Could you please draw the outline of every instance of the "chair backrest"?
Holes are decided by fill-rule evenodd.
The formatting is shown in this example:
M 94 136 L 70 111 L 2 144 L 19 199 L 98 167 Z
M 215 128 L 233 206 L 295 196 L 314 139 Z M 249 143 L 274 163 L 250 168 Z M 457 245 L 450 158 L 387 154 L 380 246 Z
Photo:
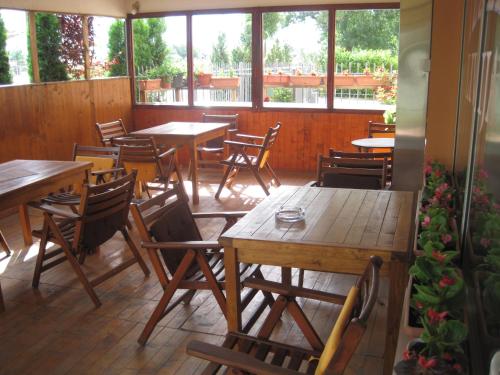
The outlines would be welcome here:
M 142 241 L 153 242 L 171 242 L 198 241 L 202 240 L 201 234 L 195 222 L 188 204 L 188 198 L 178 184 L 174 184 L 174 188 L 159 194 L 152 198 L 141 203 L 132 203 L 131 210 Z M 162 257 L 167 268 L 171 275 L 175 273 L 187 249 L 180 249 L 173 251 L 161 250 Z M 165 271 L 161 268 L 154 266 L 157 273 L 161 279 L 166 277 Z
M 383 262 L 381 258 L 377 256 L 372 256 L 364 272 L 349 292 L 342 309 L 327 341 L 316 368 L 315 375 L 322 375 L 327 373 L 338 374 L 343 373 L 356 349 L 359 344 L 366 329 L 366 323 L 375 304 L 378 296 L 379 282 L 379 271 Z
M 370 159 L 354 158 L 327 157 L 319 154 L 317 166 L 317 185 L 324 187 L 367 189 L 372 189 L 376 190 L 385 188 L 386 184 L 387 170 L 387 157 Z
M 87 249 L 93 249 L 110 239 L 117 231 L 122 229 L 126 226 L 130 203 L 132 199 L 136 174 L 134 170 L 131 174 L 116 179 L 112 181 L 95 186 L 84 184 L 82 190 L 79 211 L 81 218 L 77 220 L 75 231 L 73 246 L 75 248 L 82 246 Z
M 279 133 L 280 128 L 282 126 L 280 122 L 277 122 L 275 127 L 270 127 L 267 132 L 265 136 L 263 141 L 262 146 L 257 157 L 257 165 L 259 165 L 259 168 L 263 168 L 265 165 L 269 157 L 270 151 L 276 140 Z
M 395 137 L 395 129 L 396 125 L 394 124 L 388 124 L 369 121 L 368 124 L 368 137 L 371 138 L 378 137 L 391 138 Z
M 73 154 L 72 159 L 75 161 L 81 161 L 92 162 L 93 164 L 91 171 L 96 172 L 96 171 L 109 170 L 118 167 L 120 152 L 120 147 L 109 147 L 87 146 L 83 146 L 75 143 L 73 147 Z M 87 176 L 87 180 L 91 183 L 96 185 L 97 179 L 95 176 Z
M 238 129 L 238 124 L 239 114 L 227 115 L 218 115 L 202 113 L 202 121 L 205 122 L 225 123 L 229 123 L 231 124 L 231 128 L 229 129 Z
M 128 133 L 121 119 L 119 119 L 114 121 L 105 123 L 96 123 L 96 127 L 101 141 L 104 146 L 108 146 L 111 145 L 111 141 L 113 138 L 126 136 Z

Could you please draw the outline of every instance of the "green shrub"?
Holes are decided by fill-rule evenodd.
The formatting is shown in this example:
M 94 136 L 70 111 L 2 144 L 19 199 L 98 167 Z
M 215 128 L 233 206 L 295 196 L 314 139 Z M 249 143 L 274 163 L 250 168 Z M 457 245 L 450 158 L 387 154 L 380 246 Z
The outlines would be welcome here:
M 368 67 L 372 73 L 374 67 L 383 67 L 388 70 L 392 67 L 393 71 L 398 69 L 398 59 L 397 55 L 393 55 L 390 50 L 358 50 L 348 51 L 338 47 L 335 52 L 335 63 L 340 71 L 349 70 L 349 64 L 351 64 L 351 72 L 363 73 L 366 67 Z
M 7 33 L 2 19 L 0 16 L 0 84 L 10 84 L 12 81 L 12 77 L 10 73 L 9 61 L 8 56 L 6 49 L 6 45 Z
M 271 100 L 273 102 L 293 102 L 293 89 L 289 88 L 275 88 L 272 93 Z

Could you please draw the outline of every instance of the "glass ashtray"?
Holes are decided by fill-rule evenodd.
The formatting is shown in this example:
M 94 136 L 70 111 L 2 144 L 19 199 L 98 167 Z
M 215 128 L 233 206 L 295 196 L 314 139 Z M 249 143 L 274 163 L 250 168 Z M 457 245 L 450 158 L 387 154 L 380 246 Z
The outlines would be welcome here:
M 276 220 L 283 222 L 291 223 L 303 221 L 305 220 L 305 212 L 303 208 L 294 206 L 282 206 L 276 211 L 275 216 Z

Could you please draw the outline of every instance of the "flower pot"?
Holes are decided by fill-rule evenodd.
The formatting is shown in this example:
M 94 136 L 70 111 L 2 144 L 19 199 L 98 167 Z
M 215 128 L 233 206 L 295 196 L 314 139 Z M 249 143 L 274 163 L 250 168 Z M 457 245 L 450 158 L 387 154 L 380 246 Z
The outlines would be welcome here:
M 211 81 L 211 85 L 215 88 L 226 89 L 233 89 L 239 87 L 240 82 L 240 78 L 238 77 L 212 77 Z
M 353 75 L 339 74 L 335 74 L 334 79 L 334 84 L 336 88 L 340 88 L 345 87 L 345 88 L 354 87 L 355 85 L 355 76 Z
M 321 85 L 321 77 L 316 75 L 298 75 L 294 76 L 290 76 L 290 86 L 307 87 L 316 87 Z
M 161 84 L 161 88 L 164 89 L 170 89 L 172 87 L 171 82 L 172 81 L 167 80 L 163 78 L 162 77 Z
M 418 320 L 418 315 L 412 312 L 414 311 L 411 307 L 411 298 L 413 286 L 413 279 L 414 278 L 410 277 L 405 293 L 404 299 L 403 310 L 403 325 L 402 329 L 404 333 L 412 339 L 419 337 L 423 331 L 423 327 L 418 325 L 418 323 L 414 320 Z
M 212 75 L 211 73 L 201 73 L 203 74 L 199 74 L 196 76 L 197 80 L 197 85 L 199 86 L 203 86 L 207 87 L 210 86 Z
M 161 85 L 161 79 L 149 79 L 147 80 L 139 80 L 139 90 L 142 91 L 151 90 L 155 90 L 160 89 Z
M 279 86 L 288 86 L 290 81 L 290 77 L 289 75 L 279 74 L 267 74 L 263 76 L 263 82 L 265 86 L 274 86 L 272 85 Z
M 375 79 L 372 75 L 360 75 L 355 77 L 356 86 L 358 87 L 367 88 L 373 88 L 386 85 L 388 83 L 381 80 L 379 80 Z
M 474 284 L 475 290 L 476 308 L 478 316 L 479 335 L 482 342 L 485 346 L 488 351 L 488 356 L 500 348 L 500 330 L 496 335 L 490 332 L 484 312 L 484 308 L 482 294 L 482 284 L 488 275 L 488 272 L 480 271 L 474 272 Z

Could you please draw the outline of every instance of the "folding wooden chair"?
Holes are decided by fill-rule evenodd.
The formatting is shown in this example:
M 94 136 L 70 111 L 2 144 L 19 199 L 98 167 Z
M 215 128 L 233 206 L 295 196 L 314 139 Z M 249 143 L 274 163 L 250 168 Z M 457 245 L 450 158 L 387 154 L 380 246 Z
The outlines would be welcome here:
M 222 231 L 226 230 L 236 222 L 238 218 L 244 216 L 246 212 L 192 213 L 189 208 L 187 197 L 176 183 L 173 189 L 158 195 L 151 199 L 139 204 L 132 204 L 131 210 L 142 240 L 142 246 L 147 250 L 154 269 L 164 290 L 163 295 L 147 323 L 138 341 L 145 344 L 158 322 L 182 301 L 188 303 L 196 291 L 204 289 L 211 290 L 222 312 L 226 316 L 226 300 L 222 291 L 225 287 L 225 276 L 223 260 L 223 253 L 218 241 L 204 241 L 194 220 L 198 218 L 223 218 L 227 221 Z M 253 315 L 246 324 L 244 330 L 248 331 L 253 325 L 267 305 L 272 305 L 274 300 L 270 292 L 264 292 L 264 299 Z M 258 265 L 241 264 L 240 271 L 242 280 L 247 277 L 264 278 Z M 252 289 L 247 291 L 242 302 L 242 310 L 249 304 L 258 291 Z M 185 293 L 175 300 L 171 300 L 174 294 L 178 289 L 186 289 Z
M 205 144 L 198 146 L 197 150 L 198 152 L 198 163 L 200 166 L 211 165 L 220 165 L 220 161 L 222 160 L 224 152 L 224 137 L 220 137 L 212 140 L 208 140 Z M 230 140 L 232 135 L 238 131 L 238 120 L 239 116 L 238 114 L 230 115 L 211 115 L 203 113 L 202 116 L 202 122 L 230 123 L 232 125 L 228 130 Z M 203 159 L 204 154 L 215 156 L 215 159 Z
M 157 190 L 166 191 L 169 185 L 171 176 L 175 175 L 176 179 L 183 188 L 183 180 L 177 162 L 175 148 L 171 148 L 161 154 L 153 138 L 112 138 L 113 145 L 121 147 L 121 153 L 119 162 L 129 174 L 133 169 L 137 170 L 137 176 L 135 190 L 135 197 L 140 199 L 144 190 L 150 198 L 151 196 L 150 190 Z
M 126 224 L 135 181 L 135 172 L 117 179 L 113 181 L 93 186 L 84 183 L 77 214 L 76 213 L 60 209 L 48 204 L 32 203 L 31 205 L 42 210 L 44 218 L 43 227 L 40 231 L 33 231 L 34 235 L 41 238 L 32 285 L 36 288 L 39 284 L 41 274 L 66 260 L 68 261 L 97 308 L 101 303 L 93 288 L 135 263 L 139 264 L 145 275 L 149 275 L 149 270 L 128 233 Z M 125 261 L 92 280 L 88 280 L 79 264 L 83 264 L 88 250 L 94 249 L 112 238 L 118 230 L 122 234 L 133 255 L 131 259 Z M 49 241 L 59 246 L 58 249 L 47 251 L 47 245 Z
M 385 158 L 387 159 L 387 171 L 386 180 L 390 182 L 392 178 L 393 150 L 389 149 L 384 152 L 380 151 L 376 152 L 349 152 L 337 151 L 331 148 L 329 150 L 329 156 L 333 158 L 354 158 L 368 160 L 377 159 L 381 160 Z M 371 167 L 368 164 L 367 167 Z
M 346 296 L 337 296 L 332 302 L 332 294 L 325 293 L 328 302 L 344 305 L 325 345 L 320 338 L 296 301 L 296 297 L 303 296 L 307 298 L 309 294 L 317 299 L 322 295 L 318 291 L 290 286 L 286 288 L 277 283 L 260 280 L 255 280 L 244 284 L 245 285 L 280 294 L 256 337 L 238 333 L 229 333 L 221 347 L 198 341 L 191 341 L 187 347 L 187 353 L 212 362 L 201 374 L 216 374 L 223 365 L 237 373 L 267 375 L 283 374 L 289 375 L 301 373 L 321 375 L 328 374 L 342 374 L 360 342 L 366 329 L 368 319 L 377 299 L 379 283 L 379 270 L 382 264 L 381 257 L 372 257 L 362 275 Z M 286 308 L 304 334 L 313 350 L 306 349 L 269 340 L 270 335 Z M 301 367 L 306 371 L 300 372 Z
M 368 124 L 368 137 L 371 138 L 381 137 L 388 138 L 393 138 L 395 137 L 396 125 L 394 124 L 388 124 L 369 121 Z
M 326 157 L 322 155 L 318 155 L 317 172 L 317 180 L 314 186 L 325 187 L 347 188 L 362 189 L 370 189 L 377 190 L 386 188 L 387 164 L 387 157 L 372 159 Z
M 103 146 L 111 146 L 113 138 L 124 137 L 128 135 L 128 133 L 123 123 L 122 119 L 118 119 L 118 120 L 106 123 L 96 123 L 96 128 Z
M 5 237 L 1 231 L 0 232 L 0 248 L 9 256 L 11 255 L 11 251 L 9 246 L 7 242 Z
M 271 182 L 274 181 L 278 187 L 281 183 L 269 163 L 269 159 L 270 151 L 275 142 L 282 124 L 278 122 L 274 128 L 271 126 L 264 137 L 244 134 L 236 134 L 234 139 L 245 140 L 248 142 L 227 140 L 223 142 L 229 146 L 233 152 L 228 159 L 221 161 L 221 164 L 226 166 L 226 170 L 224 174 L 215 197 L 217 200 L 224 186 L 230 187 L 242 167 L 250 170 L 267 195 L 270 195 L 269 191 L 260 174 L 262 169 L 266 169 L 271 178 Z M 251 155 L 251 150 L 257 151 L 256 155 Z

